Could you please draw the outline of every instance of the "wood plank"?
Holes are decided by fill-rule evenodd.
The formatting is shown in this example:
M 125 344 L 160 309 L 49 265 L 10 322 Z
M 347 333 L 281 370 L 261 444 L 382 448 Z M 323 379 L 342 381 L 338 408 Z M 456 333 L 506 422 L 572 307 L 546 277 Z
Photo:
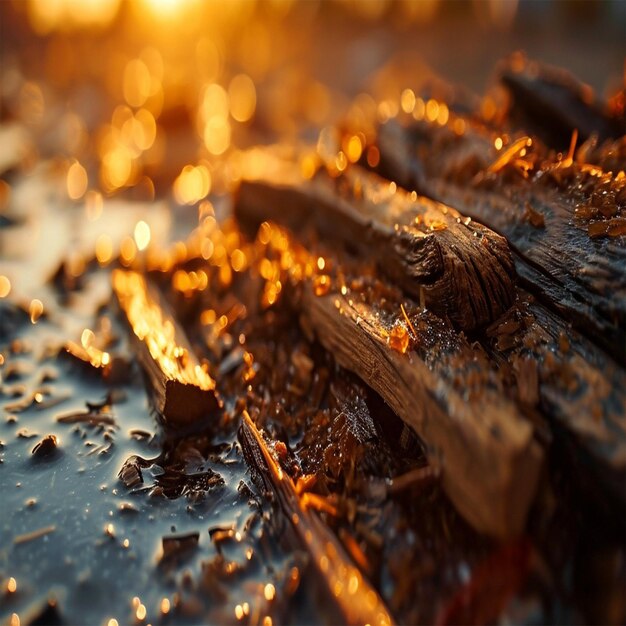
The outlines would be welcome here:
M 319 239 L 343 244 L 375 262 L 378 268 L 412 297 L 421 300 L 440 316 L 449 318 L 457 328 L 470 331 L 492 322 L 510 306 L 513 300 L 515 278 L 511 255 L 505 240 L 488 229 L 444 205 L 398 190 L 395 185 L 355 166 L 342 173 L 331 173 L 321 167 L 312 179 L 303 178 L 298 167 L 290 162 L 277 160 L 267 153 L 264 158 L 273 163 L 268 172 L 244 177 L 239 186 L 235 209 L 239 221 L 256 229 L 264 220 L 272 220 L 285 225 L 301 235 L 312 229 Z
M 112 277 L 113 287 L 120 306 L 127 319 L 135 339 L 138 359 L 152 389 L 151 399 L 158 415 L 167 427 L 184 430 L 201 428 L 223 405 L 215 389 L 215 382 L 201 366 L 194 354 L 183 331 L 155 290 L 150 288 L 143 276 L 133 271 L 114 270 Z
M 354 301 L 340 293 L 317 297 L 310 288 L 304 288 L 301 312 L 323 346 L 333 354 L 339 364 L 355 373 L 380 394 L 393 410 L 426 442 L 431 463 L 442 467 L 444 489 L 460 513 L 479 531 L 502 537 L 519 534 L 523 531 L 527 513 L 534 494 L 542 459 L 542 450 L 533 437 L 533 427 L 521 415 L 516 406 L 497 390 L 497 383 L 480 357 L 463 339 L 448 329 L 431 313 L 421 312 L 419 321 L 412 315 L 416 333 L 406 354 L 390 346 L 393 327 L 385 324 L 380 311 L 370 304 Z
M 458 134 L 451 125 L 442 126 L 424 121 L 403 123 L 393 120 L 379 127 L 378 140 L 381 157 L 380 170 L 406 189 L 413 189 L 452 206 L 505 236 L 514 250 L 515 266 L 525 287 L 622 363 L 626 358 L 626 238 L 622 233 L 626 233 L 626 179 L 623 175 L 607 173 L 596 167 L 578 163 L 568 156 L 560 161 L 554 159 L 536 140 L 515 146 L 513 140 L 499 152 L 493 147 L 497 134 L 466 121 L 464 133 Z M 531 167 L 527 175 L 522 171 L 528 162 Z M 519 156 L 523 150 L 536 155 Z M 517 150 L 516 154 L 503 155 L 508 150 Z

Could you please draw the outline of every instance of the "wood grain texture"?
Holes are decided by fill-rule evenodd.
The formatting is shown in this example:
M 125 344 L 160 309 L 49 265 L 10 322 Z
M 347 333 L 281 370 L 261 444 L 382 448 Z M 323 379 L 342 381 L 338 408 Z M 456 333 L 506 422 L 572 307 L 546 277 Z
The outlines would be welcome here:
M 380 395 L 389 405 L 426 443 L 432 464 L 442 467 L 444 489 L 460 513 L 479 531 L 500 537 L 515 535 L 523 531 L 527 513 L 535 491 L 543 454 L 540 445 L 533 439 L 533 427 L 522 416 L 517 407 L 500 392 L 487 364 L 461 337 L 441 324 L 434 315 L 424 312 L 422 321 L 413 323 L 417 333 L 413 341 L 414 348 L 403 354 L 389 346 L 389 333 L 375 307 L 337 294 L 317 297 L 310 288 L 304 288 L 301 310 L 321 344 L 334 355 L 338 363 L 357 374 Z
M 400 185 L 420 192 L 454 207 L 505 236 L 514 251 L 515 267 L 523 285 L 552 309 L 602 347 L 622 364 L 626 358 L 626 236 L 609 236 L 609 228 L 622 228 L 623 217 L 612 217 L 591 222 L 583 217 L 594 203 L 598 203 L 599 211 L 621 211 L 625 193 L 623 180 L 608 174 L 602 180 L 576 163 L 525 179 L 511 168 L 505 167 L 498 173 L 490 171 L 498 155 L 492 144 L 495 134 L 473 127 L 460 136 L 450 128 L 424 122 L 404 124 L 393 121 L 380 126 L 378 138 L 381 155 L 380 170 Z M 580 181 L 581 188 L 589 186 L 588 197 L 575 187 Z M 599 225 L 601 236 L 592 236 Z M 568 184 L 576 193 L 568 192 Z M 604 200 L 603 191 L 609 193 Z
M 237 193 L 235 212 L 239 222 L 254 228 L 267 219 L 284 225 L 301 234 L 313 230 L 318 239 L 339 243 L 374 261 L 380 270 L 411 297 L 425 301 L 427 306 L 441 316 L 450 319 L 456 327 L 468 331 L 487 325 L 505 311 L 513 301 L 515 275 L 511 255 L 504 238 L 445 205 L 409 194 L 386 181 L 356 166 L 333 178 L 323 167 L 311 180 L 303 179 L 295 165 L 284 162 L 278 164 L 271 176 L 244 177 Z

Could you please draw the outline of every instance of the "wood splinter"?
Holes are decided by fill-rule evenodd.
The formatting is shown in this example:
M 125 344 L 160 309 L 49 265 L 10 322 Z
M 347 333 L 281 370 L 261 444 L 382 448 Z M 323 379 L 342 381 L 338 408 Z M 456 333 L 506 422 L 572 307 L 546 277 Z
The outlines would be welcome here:
M 153 389 L 152 399 L 155 410 L 166 426 L 185 429 L 191 427 L 195 428 L 206 422 L 206 418 L 223 405 L 215 390 L 215 382 L 198 362 L 183 331 L 177 325 L 174 318 L 154 290 L 150 289 L 143 276 L 133 271 L 114 270 L 112 279 L 114 291 L 136 339 L 138 359 Z

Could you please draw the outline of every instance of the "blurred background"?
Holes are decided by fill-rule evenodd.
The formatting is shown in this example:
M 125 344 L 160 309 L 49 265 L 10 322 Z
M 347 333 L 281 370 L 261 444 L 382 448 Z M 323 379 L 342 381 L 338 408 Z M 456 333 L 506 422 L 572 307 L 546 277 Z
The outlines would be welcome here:
M 224 172 L 225 156 L 257 142 L 315 140 L 319 129 L 340 119 L 356 100 L 364 110 L 385 98 L 397 98 L 403 88 L 416 87 L 431 73 L 483 95 L 498 60 L 521 48 L 532 58 L 568 68 L 604 96 L 616 91 L 624 81 L 626 2 L 490 0 L 459 1 L 443 0 L 230 0 L 226 2 L 195 0 L 6 0 L 0 3 L 1 118 L 5 160 L 26 169 L 43 157 L 55 157 L 66 171 L 69 199 L 98 201 L 99 197 L 122 192 L 140 200 L 171 193 L 178 204 L 194 204 L 210 193 L 228 187 L 228 179 L 236 178 L 236 158 Z

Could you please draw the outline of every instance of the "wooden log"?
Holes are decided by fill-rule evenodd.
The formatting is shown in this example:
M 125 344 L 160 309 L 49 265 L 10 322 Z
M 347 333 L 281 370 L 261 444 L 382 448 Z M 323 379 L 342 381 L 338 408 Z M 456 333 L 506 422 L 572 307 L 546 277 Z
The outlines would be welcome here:
M 533 498 L 542 461 L 542 449 L 533 437 L 533 429 L 514 404 L 502 394 L 496 378 L 486 362 L 469 344 L 431 313 L 424 311 L 411 323 L 416 333 L 405 337 L 395 329 L 399 327 L 372 304 L 357 301 L 338 293 L 317 297 L 309 285 L 303 289 L 301 313 L 322 345 L 333 354 L 338 363 L 355 373 L 374 389 L 405 422 L 410 425 L 426 444 L 431 465 L 442 467 L 444 489 L 460 513 L 479 531 L 502 538 L 523 532 L 528 510 Z
M 457 328 L 470 331 L 492 322 L 512 304 L 514 291 L 514 270 L 510 252 L 503 238 L 446 206 L 397 189 L 395 183 L 390 183 L 356 166 L 332 175 L 322 167 L 311 180 L 304 178 L 296 165 L 286 161 L 277 161 L 268 154 L 263 157 L 273 163 L 268 172 L 244 177 L 238 189 L 235 211 L 240 222 L 255 229 L 266 219 L 285 225 L 301 235 L 312 228 L 319 239 L 337 242 L 374 261 L 379 269 L 411 296 L 422 301 L 440 316 L 449 318 Z
M 291 524 L 300 540 L 311 555 L 313 564 L 328 587 L 329 592 L 336 601 L 343 615 L 346 624 L 356 625 L 363 624 L 389 625 L 393 623 L 391 616 L 381 597 L 352 562 L 342 544 L 312 509 L 304 505 L 304 499 L 297 494 L 293 481 L 282 469 L 270 450 L 268 445 L 247 412 L 244 409 L 239 437 L 247 461 L 260 476 L 268 489 L 275 494 L 280 508 Z
M 456 131 L 453 122 L 446 126 L 424 122 L 413 122 L 404 125 L 394 120 L 379 127 L 378 140 L 381 155 L 380 170 L 404 188 L 413 189 L 452 206 L 505 236 L 513 249 L 517 273 L 525 287 L 622 363 L 626 358 L 626 179 L 623 174 L 606 173 L 596 166 L 577 163 L 573 157 L 573 149 L 561 160 L 556 159 L 537 141 L 522 137 L 498 151 L 493 145 L 498 135 L 466 120 L 462 135 Z
M 184 430 L 201 428 L 222 405 L 222 401 L 217 394 L 214 381 L 200 365 L 188 343 L 184 333 L 155 290 L 150 288 L 142 275 L 132 271 L 114 270 L 112 277 L 114 290 L 134 336 L 138 359 L 152 389 L 151 399 L 158 415 L 167 427 Z
M 618 117 L 608 110 L 606 105 L 595 95 L 591 87 L 581 82 L 566 70 L 528 60 L 523 54 L 515 53 L 498 67 L 498 79 L 510 94 L 509 120 L 513 125 L 537 135 L 548 145 L 559 150 L 567 149 L 572 134 L 575 130 L 581 140 L 585 141 L 594 135 L 601 141 L 618 138 L 626 134 L 626 119 Z

